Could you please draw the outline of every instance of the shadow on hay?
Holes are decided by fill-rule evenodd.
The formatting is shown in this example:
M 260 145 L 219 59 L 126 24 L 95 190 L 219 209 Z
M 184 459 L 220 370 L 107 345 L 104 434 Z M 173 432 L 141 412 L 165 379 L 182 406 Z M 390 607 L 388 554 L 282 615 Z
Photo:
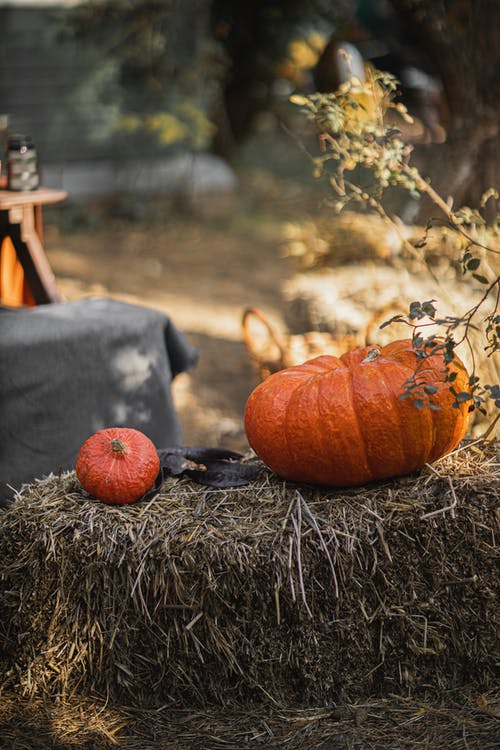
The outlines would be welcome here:
M 80 701 L 69 704 L 38 700 L 30 701 L 21 699 L 14 693 L 3 693 L 0 704 L 0 750 L 66 750 L 71 747 L 80 750 L 107 750 L 117 745 L 118 738 L 127 722 L 119 712 L 108 709 L 103 702 Z
M 26 488 L 1 519 L 0 554 L 2 560 L 0 608 L 5 665 L 19 694 L 28 698 L 46 697 L 66 701 L 79 694 L 97 694 L 115 703 L 146 709 L 239 705 L 265 700 L 275 705 L 323 706 L 360 701 L 367 696 L 424 696 L 471 685 L 480 693 L 494 685 L 493 659 L 496 615 L 495 512 L 498 501 L 497 445 L 472 446 L 414 476 L 347 491 L 330 491 L 283 482 L 266 470 L 254 484 L 230 490 L 203 489 L 185 480 L 168 480 L 153 500 L 124 507 L 107 507 L 84 496 L 73 473 L 41 480 Z

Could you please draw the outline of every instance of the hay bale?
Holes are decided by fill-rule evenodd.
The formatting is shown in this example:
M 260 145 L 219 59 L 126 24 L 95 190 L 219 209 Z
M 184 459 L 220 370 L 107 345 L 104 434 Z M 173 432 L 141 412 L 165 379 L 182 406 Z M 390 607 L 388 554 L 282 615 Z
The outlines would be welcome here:
M 448 280 L 446 288 L 436 289 L 436 284 L 430 276 L 424 273 L 417 274 L 406 269 L 364 263 L 356 266 L 355 270 L 348 265 L 292 275 L 283 285 L 282 293 L 285 304 L 285 320 L 290 331 L 297 334 L 312 330 L 341 334 L 364 332 L 375 316 L 384 315 L 379 322 L 389 319 L 388 310 L 396 305 L 401 312 L 407 312 L 410 301 L 417 299 L 421 301 L 438 298 L 437 308 L 440 316 L 457 315 L 475 305 L 480 300 L 482 291 L 461 280 Z M 406 326 L 406 336 L 409 330 Z
M 285 255 L 293 259 L 298 268 L 305 270 L 340 266 L 344 264 L 356 264 L 368 261 L 381 262 L 389 261 L 400 254 L 403 248 L 403 238 L 406 234 L 406 229 L 401 226 L 383 218 L 376 214 L 345 210 L 338 214 L 333 213 L 323 216 L 319 216 L 314 220 L 288 223 L 284 228 L 284 241 Z
M 294 267 L 299 270 L 306 271 L 362 264 L 369 262 L 381 266 L 394 263 L 398 267 L 399 257 L 404 263 L 404 267 L 414 273 L 432 269 L 438 272 L 441 278 L 445 275 L 449 279 L 462 277 L 462 257 L 467 250 L 481 260 L 482 272 L 497 275 L 500 271 L 498 256 L 500 248 L 500 225 L 468 225 L 465 236 L 445 224 L 426 227 L 402 223 L 399 219 L 393 220 L 374 213 L 344 210 L 339 213 L 331 212 L 309 220 L 292 222 L 284 225 L 283 238 L 284 255 L 290 258 Z
M 469 446 L 416 475 L 343 492 L 283 482 L 265 468 L 253 484 L 230 490 L 204 489 L 185 480 L 168 480 L 154 499 L 124 507 L 104 506 L 83 494 L 73 472 L 38 481 L 24 488 L 11 508 L 0 519 L 0 646 L 6 680 L 24 697 L 50 696 L 67 700 L 84 693 L 143 708 L 215 705 L 260 700 L 305 706 L 357 700 L 369 695 L 420 695 L 422 691 L 446 691 L 468 685 L 483 693 L 493 685 L 497 572 L 495 564 L 495 512 L 499 496 L 497 443 Z

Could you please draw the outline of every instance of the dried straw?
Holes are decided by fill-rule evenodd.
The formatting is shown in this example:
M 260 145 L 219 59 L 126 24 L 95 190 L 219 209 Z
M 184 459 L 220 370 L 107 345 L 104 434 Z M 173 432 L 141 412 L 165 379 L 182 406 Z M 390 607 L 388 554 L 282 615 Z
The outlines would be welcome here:
M 106 506 L 84 495 L 73 472 L 36 481 L 22 490 L 13 506 L 0 516 L 0 650 L 5 690 L 27 699 L 58 701 L 70 705 L 88 695 L 146 712 L 166 707 L 173 711 L 243 706 L 262 701 L 276 710 L 291 706 L 312 707 L 385 700 L 390 694 L 412 702 L 466 688 L 479 696 L 494 688 L 494 651 L 497 610 L 496 528 L 499 491 L 498 443 L 472 444 L 415 475 L 347 491 L 285 483 L 265 468 L 253 484 L 230 490 L 207 489 L 183 479 L 169 479 L 154 498 L 128 506 Z
M 15 696 L 2 694 L 0 704 L 0 749 L 5 750 L 125 750 L 233 750 L 282 748 L 286 750 L 497 750 L 500 712 L 500 696 L 492 694 L 449 696 L 437 703 L 395 697 L 324 708 L 293 708 L 274 709 L 262 704 L 225 708 L 140 710 L 124 706 L 111 706 L 99 699 L 81 699 L 71 704 L 38 700 L 21 701 Z

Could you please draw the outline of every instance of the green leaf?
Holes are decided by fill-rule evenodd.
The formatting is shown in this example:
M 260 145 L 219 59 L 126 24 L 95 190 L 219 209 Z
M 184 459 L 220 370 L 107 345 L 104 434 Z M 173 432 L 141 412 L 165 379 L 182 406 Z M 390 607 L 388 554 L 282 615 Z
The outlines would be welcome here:
M 418 249 L 422 248 L 423 247 L 427 244 L 427 238 L 424 238 L 420 240 L 413 243 L 413 246 Z
M 409 310 L 409 318 L 412 319 L 418 318 L 417 319 L 424 317 L 424 313 L 422 312 L 421 303 L 416 301 L 410 303 Z
M 391 318 L 391 319 L 386 321 L 379 326 L 380 329 L 386 328 L 386 327 L 395 322 L 399 322 L 404 321 L 404 319 L 402 315 L 396 315 Z
M 436 313 L 436 309 L 434 305 L 432 303 L 435 301 L 434 300 L 428 301 L 427 301 L 422 304 L 422 309 L 429 317 L 434 318 L 434 317 Z
M 413 338 L 413 348 L 417 350 L 421 349 L 424 347 L 425 343 L 423 336 L 420 334 L 415 334 Z
M 467 261 L 466 266 L 468 270 L 473 271 L 477 269 L 480 265 L 481 261 L 477 258 L 471 258 L 471 259 Z
M 405 392 L 399 396 L 398 400 L 404 400 L 406 399 L 412 395 L 411 392 L 407 391 Z
M 474 279 L 478 281 L 480 283 L 485 285 L 489 283 L 487 278 L 482 275 L 477 274 L 473 273 L 475 274 L 472 274 Z

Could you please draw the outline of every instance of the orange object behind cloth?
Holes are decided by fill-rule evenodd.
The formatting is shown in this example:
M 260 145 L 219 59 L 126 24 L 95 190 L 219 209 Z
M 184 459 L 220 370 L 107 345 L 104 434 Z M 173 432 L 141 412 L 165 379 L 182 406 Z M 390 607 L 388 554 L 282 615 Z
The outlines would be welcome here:
M 0 304 L 14 307 L 27 306 L 35 306 L 35 301 L 27 284 L 24 272 L 13 245 L 9 237 L 5 237 L 0 248 Z

